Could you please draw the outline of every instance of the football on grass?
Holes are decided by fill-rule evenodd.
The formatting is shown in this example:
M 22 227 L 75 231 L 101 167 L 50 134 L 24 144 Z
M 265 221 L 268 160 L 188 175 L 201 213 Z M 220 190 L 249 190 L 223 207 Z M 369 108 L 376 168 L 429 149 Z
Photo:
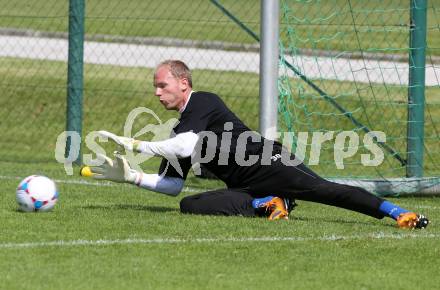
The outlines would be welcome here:
M 55 182 L 51 179 L 45 176 L 36 175 L 32 175 L 27 177 L 20 182 L 16 191 L 16 199 L 19 206 L 19 211 L 30 212 L 43 212 L 52 210 L 57 202 L 58 198 L 58 194 Z

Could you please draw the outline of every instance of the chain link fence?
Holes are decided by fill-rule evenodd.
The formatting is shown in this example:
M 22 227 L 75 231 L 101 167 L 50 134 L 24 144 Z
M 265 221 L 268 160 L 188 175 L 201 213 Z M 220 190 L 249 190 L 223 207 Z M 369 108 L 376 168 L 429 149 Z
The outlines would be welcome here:
M 258 44 L 238 26 L 234 23 L 211 1 L 86 1 L 85 14 L 83 121 L 83 134 L 96 130 L 104 129 L 122 134 L 126 117 L 133 108 L 142 106 L 151 109 L 164 121 L 179 115 L 164 110 L 154 95 L 153 84 L 153 68 L 162 61 L 171 58 L 184 60 L 193 71 L 194 89 L 211 91 L 219 94 L 250 127 L 258 130 L 258 71 L 259 65 Z M 2 11 L 0 18 L 0 47 L 1 75 L 0 84 L 4 93 L 0 99 L 2 120 L 0 127 L 3 133 L 0 152 L 0 161 L 53 161 L 57 135 L 66 129 L 66 116 L 68 33 L 69 4 L 63 1 L 18 1 L 12 2 L 1 1 Z M 222 5 L 253 29 L 259 31 L 260 1 L 222 1 Z M 151 120 L 138 120 L 141 127 Z
M 153 84 L 153 69 L 161 61 L 171 58 L 184 60 L 193 71 L 194 89 L 218 93 L 238 116 L 253 129 L 258 130 L 259 58 L 259 46 L 251 33 L 259 34 L 260 0 L 217 0 L 107 1 L 90 0 L 85 2 L 85 21 L 83 115 L 83 136 L 91 131 L 104 129 L 121 135 L 127 114 L 134 108 L 142 106 L 152 110 L 164 121 L 179 115 L 164 110 L 154 95 Z M 0 15 L 0 85 L 3 92 L 0 97 L 1 131 L 0 161 L 29 162 L 53 162 L 56 138 L 66 127 L 67 68 L 69 4 L 65 1 L 46 0 L 26 1 L 0 1 L 2 11 Z M 328 57 L 329 61 L 343 58 L 385 61 L 394 66 L 408 62 L 410 1 L 403 0 L 369 1 L 354 0 L 308 1 L 280 0 L 281 46 L 287 54 L 299 56 L 303 65 L 307 57 L 311 57 L 315 64 L 308 64 L 301 68 L 304 72 L 316 66 L 318 57 Z M 326 74 L 342 74 L 318 65 L 311 77 L 320 86 L 333 94 L 349 107 L 355 99 L 343 98 L 354 91 L 356 106 L 350 110 L 356 113 L 358 108 L 365 109 L 360 118 L 364 121 L 380 118 L 383 112 L 374 107 L 382 100 L 394 100 L 387 103 L 391 112 L 398 106 L 406 107 L 408 84 L 402 79 L 389 84 L 388 80 L 395 78 L 393 71 L 381 70 L 382 80 L 358 86 L 349 79 L 339 80 L 325 78 Z M 435 105 L 427 107 L 427 123 L 434 124 L 429 131 L 429 149 L 438 141 L 438 115 L 436 105 L 440 97 L 438 67 L 440 51 L 440 9 L 435 1 L 428 1 L 427 66 L 434 71 L 426 91 L 427 100 Z M 299 110 L 291 106 L 289 110 L 296 110 L 295 130 L 301 130 L 340 127 L 351 122 L 328 118 L 334 111 L 325 112 L 314 94 L 303 83 L 295 85 L 289 95 L 310 98 L 309 111 Z M 407 114 L 400 110 L 392 115 L 397 124 L 407 121 Z M 437 153 L 433 148 L 427 158 L 435 160 L 428 165 L 433 169 L 438 168 Z M 301 114 L 315 111 L 320 110 L 321 117 L 304 119 Z M 405 138 L 405 128 L 396 126 L 396 140 Z M 285 122 L 285 109 L 279 116 L 282 130 L 292 125 Z M 153 120 L 146 118 L 138 120 L 138 128 Z M 377 103 L 366 106 L 373 98 Z M 370 70 L 366 65 L 358 70 Z M 290 78 L 296 78 L 290 74 L 285 74 Z

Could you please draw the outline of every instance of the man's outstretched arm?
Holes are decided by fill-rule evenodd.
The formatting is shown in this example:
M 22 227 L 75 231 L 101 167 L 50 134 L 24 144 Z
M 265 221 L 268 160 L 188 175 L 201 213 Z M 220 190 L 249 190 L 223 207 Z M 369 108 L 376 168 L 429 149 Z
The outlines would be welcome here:
M 116 182 L 134 184 L 140 187 L 153 191 L 173 196 L 177 196 L 181 191 L 185 181 L 181 178 L 164 176 L 156 174 L 147 174 L 135 170 L 130 167 L 126 159 L 118 153 L 114 153 L 115 159 L 113 160 L 103 155 L 99 154 L 99 158 L 104 160 L 103 164 L 99 166 L 94 166 L 90 167 L 93 179 L 108 180 Z
M 152 142 L 136 140 L 135 139 L 116 135 L 110 132 L 104 131 L 98 131 L 99 135 L 109 139 L 128 150 L 149 155 L 160 156 L 166 158 L 185 158 L 190 156 L 194 150 L 199 139 L 198 135 L 192 132 L 187 132 L 178 134 L 174 137 L 161 141 Z

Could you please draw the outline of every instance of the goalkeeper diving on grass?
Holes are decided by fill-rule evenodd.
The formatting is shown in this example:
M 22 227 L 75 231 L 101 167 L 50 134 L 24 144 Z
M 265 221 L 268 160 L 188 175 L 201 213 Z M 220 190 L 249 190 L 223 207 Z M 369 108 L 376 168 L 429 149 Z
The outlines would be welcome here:
M 100 135 L 131 151 L 149 155 L 163 157 L 158 174 L 148 174 L 134 170 L 123 156 L 116 152 L 114 160 L 103 156 L 104 164 L 90 167 L 93 178 L 128 183 L 153 191 L 175 196 L 181 192 L 188 173 L 195 162 L 202 164 L 226 184 L 226 188 L 209 191 L 185 197 L 180 202 L 181 213 L 211 215 L 267 216 L 270 220 L 287 219 L 297 200 L 304 200 L 338 207 L 358 212 L 378 219 L 390 217 L 397 221 L 398 228 L 424 228 L 430 223 L 425 216 L 400 207 L 361 188 L 331 182 L 319 176 L 300 162 L 295 162 L 295 156 L 287 151 L 279 142 L 268 140 L 250 129 L 232 112 L 216 94 L 193 90 L 191 72 L 184 62 L 177 60 L 167 60 L 157 66 L 154 76 L 155 95 L 166 110 L 177 110 L 180 114 L 180 118 L 169 139 L 155 142 L 142 141 L 116 135 L 106 131 L 99 131 Z

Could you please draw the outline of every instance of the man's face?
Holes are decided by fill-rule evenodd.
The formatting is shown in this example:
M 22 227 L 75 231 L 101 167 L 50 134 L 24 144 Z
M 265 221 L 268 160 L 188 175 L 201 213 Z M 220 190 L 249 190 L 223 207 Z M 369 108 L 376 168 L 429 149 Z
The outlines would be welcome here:
M 185 93 L 188 88 L 188 81 L 185 79 L 176 79 L 171 73 L 167 66 L 161 66 L 156 70 L 154 78 L 155 95 L 157 96 L 164 107 L 168 110 L 179 110 L 184 105 L 185 101 Z

